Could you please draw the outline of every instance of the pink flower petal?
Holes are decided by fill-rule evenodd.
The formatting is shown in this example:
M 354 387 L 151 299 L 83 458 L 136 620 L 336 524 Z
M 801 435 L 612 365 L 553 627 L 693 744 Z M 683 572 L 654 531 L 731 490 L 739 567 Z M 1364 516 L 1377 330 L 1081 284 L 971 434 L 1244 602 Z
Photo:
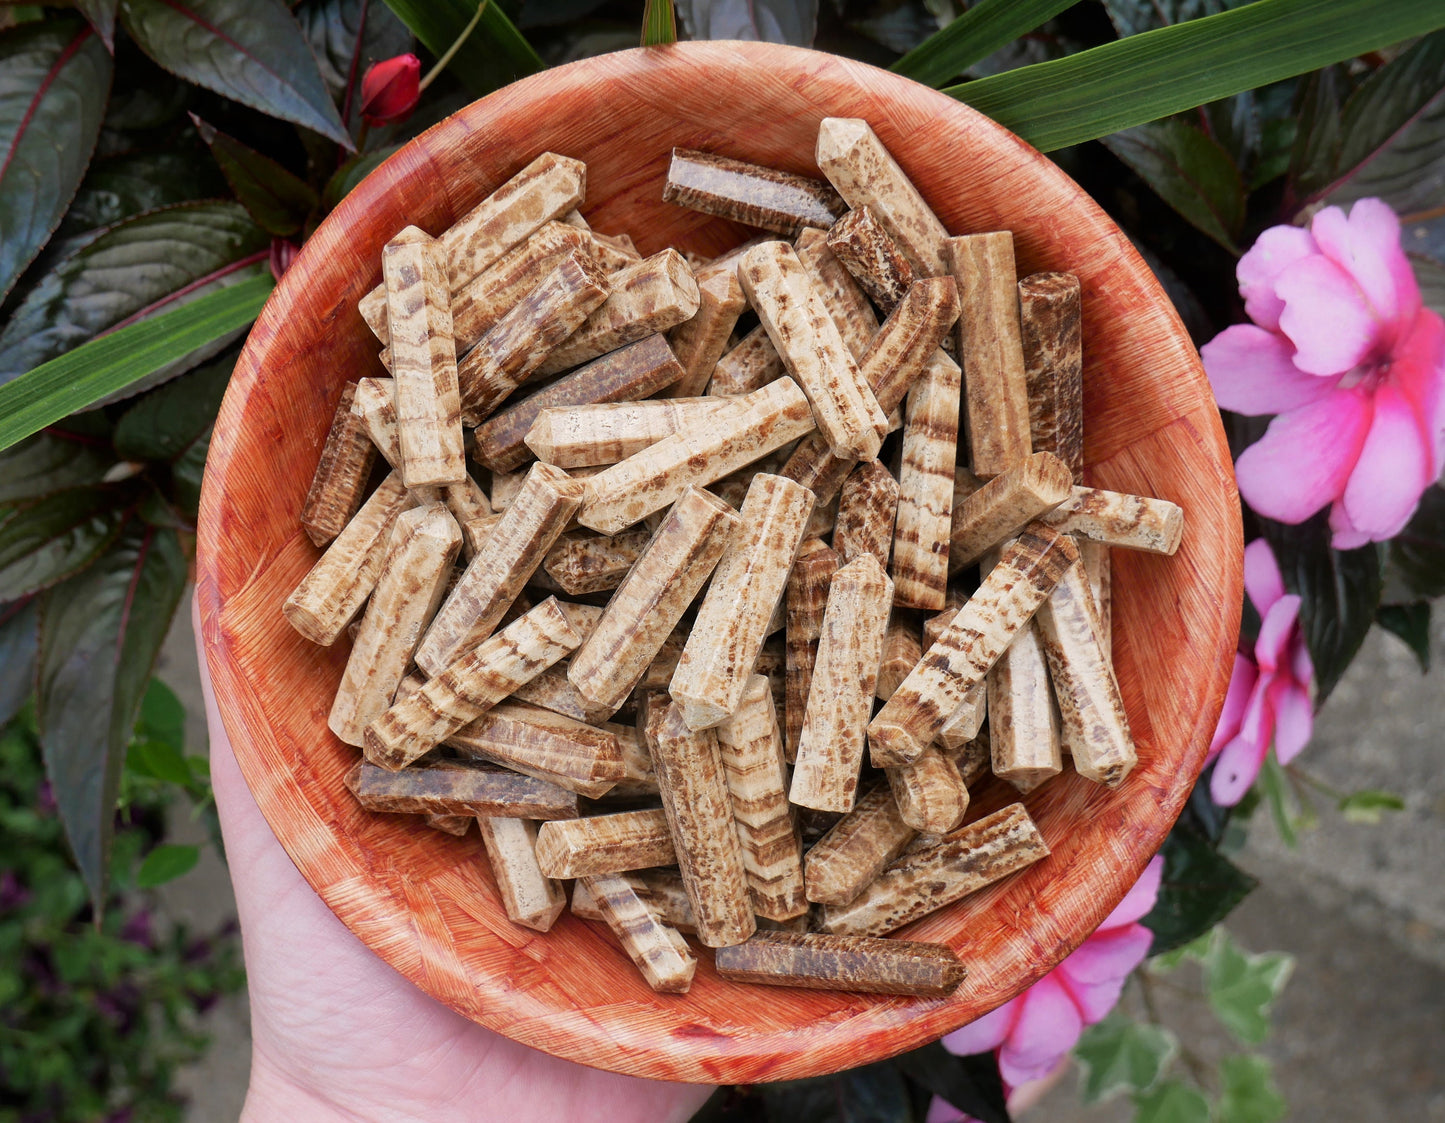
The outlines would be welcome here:
M 1390 538 L 1402 529 L 1414 511 L 1425 488 L 1433 481 L 1431 448 L 1419 418 L 1407 397 L 1388 381 L 1376 388 L 1373 420 L 1358 459 L 1341 497 L 1352 528 L 1379 542 Z
M 1212 740 L 1206 763 L 1213 760 L 1225 743 L 1232 739 L 1238 734 L 1242 720 L 1258 675 L 1255 665 L 1249 658 L 1240 653 L 1236 653 L 1234 666 L 1219 722 Z
M 1275 293 L 1274 284 L 1280 273 L 1291 264 L 1317 251 L 1314 240 L 1308 231 L 1299 227 L 1285 225 L 1272 227 L 1264 231 L 1239 261 L 1236 272 L 1241 295 L 1244 299 L 1247 313 L 1256 324 L 1271 331 L 1277 328 L 1284 303 Z
M 1336 501 L 1330 508 L 1329 524 L 1332 531 L 1331 545 L 1334 549 L 1344 551 L 1358 548 L 1369 543 L 1371 539 L 1368 533 L 1355 527 L 1350 521 L 1342 501 Z
M 1211 779 L 1210 792 L 1214 801 L 1221 806 L 1233 806 L 1241 800 L 1255 780 L 1262 766 L 1268 742 L 1259 743 L 1241 735 L 1224 747 L 1219 756 Z
M 1431 475 L 1437 475 L 1445 457 L 1445 322 L 1432 310 L 1422 309 L 1396 347 L 1387 379 L 1399 388 L 1409 398 L 1429 435 L 1432 457 Z
M 1275 685 L 1272 707 L 1276 718 L 1274 748 L 1276 757 L 1281 764 L 1288 764 L 1305 746 L 1311 737 L 1313 725 L 1313 714 L 1311 702 L 1307 691 L 1292 681 L 1281 679 Z
M 1164 858 L 1157 854 L 1145 867 L 1135 884 L 1120 903 L 1099 926 L 1095 935 L 1135 922 L 1152 910 L 1156 901 L 1164 867 Z
M 1276 282 L 1276 290 L 1286 305 L 1280 317 L 1280 328 L 1297 347 L 1293 362 L 1300 370 L 1319 375 L 1340 375 L 1353 369 L 1376 351 L 1387 326 L 1378 318 L 1349 273 L 1334 262 L 1318 254 L 1289 265 Z
M 1280 598 L 1263 617 L 1255 645 L 1254 655 L 1262 676 L 1272 674 L 1286 664 L 1290 654 L 1289 644 L 1298 619 L 1301 601 L 1297 595 L 1289 595 Z
M 976 1123 L 973 1117 L 963 1113 L 941 1097 L 934 1095 L 931 1099 L 925 1119 L 925 1123 Z
M 1263 538 L 1257 538 L 1244 549 L 1244 581 L 1245 589 L 1257 612 L 1263 615 L 1286 593 L 1278 563 L 1267 540 Z
M 1290 669 L 1295 682 L 1306 688 L 1313 682 L 1313 666 L 1305 640 L 1302 636 L 1294 649 L 1291 659 Z
M 1147 954 L 1153 934 L 1141 924 L 1131 923 L 1119 927 L 1094 933 L 1072 954 L 1060 964 L 1058 969 L 1073 983 L 1090 984 L 1113 980 L 1121 980 L 1128 976 Z
M 1084 1026 L 1080 1012 L 1061 984 L 1049 974 L 1022 995 L 1023 1011 L 999 1054 L 1000 1070 L 1004 1080 L 1013 1087 L 1049 1074 L 1060 1058 L 1076 1044 Z
M 1007 1038 L 1020 1011 L 1019 1007 L 1023 996 L 1019 996 L 968 1024 L 944 1036 L 941 1041 L 946 1050 L 956 1055 L 962 1056 L 988 1052 L 999 1047 Z
M 1355 202 L 1348 217 L 1337 207 L 1326 208 L 1313 217 L 1311 232 L 1322 254 L 1340 266 L 1350 275 L 1380 322 L 1392 326 L 1387 335 L 1396 336 L 1413 319 L 1420 306 L 1420 293 L 1415 277 L 1401 245 L 1399 219 L 1388 205 L 1377 199 L 1367 198 Z M 1393 343 L 1393 338 L 1382 341 L 1387 347 Z
M 1274 418 L 1263 437 L 1244 451 L 1235 466 L 1240 493 L 1251 507 L 1264 516 L 1288 523 L 1300 523 L 1342 493 L 1368 429 L 1371 412 L 1368 398 L 1359 389 L 1335 390 L 1323 399 Z
M 1329 392 L 1335 380 L 1303 372 L 1292 361 L 1294 346 L 1282 335 L 1248 324 L 1239 324 L 1228 327 L 1199 350 L 1218 404 L 1223 408 L 1248 415 L 1281 413 L 1317 400 Z

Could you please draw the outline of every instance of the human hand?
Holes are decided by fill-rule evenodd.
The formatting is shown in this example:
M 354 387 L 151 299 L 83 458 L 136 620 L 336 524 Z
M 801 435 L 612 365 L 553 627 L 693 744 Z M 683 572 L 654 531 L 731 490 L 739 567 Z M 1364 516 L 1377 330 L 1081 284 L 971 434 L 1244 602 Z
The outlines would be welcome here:
M 323 1123 L 332 1120 L 439 1123 L 450 1119 L 472 1123 L 599 1118 L 614 1123 L 681 1123 L 698 1110 L 711 1088 L 644 1080 L 590 1069 L 538 1052 L 483 1028 L 431 999 L 366 948 L 335 916 L 300 875 L 266 823 L 242 775 L 217 711 L 203 653 L 199 653 L 209 735 L 212 779 L 242 931 L 250 997 L 253 1049 L 250 1085 L 242 1120 Z

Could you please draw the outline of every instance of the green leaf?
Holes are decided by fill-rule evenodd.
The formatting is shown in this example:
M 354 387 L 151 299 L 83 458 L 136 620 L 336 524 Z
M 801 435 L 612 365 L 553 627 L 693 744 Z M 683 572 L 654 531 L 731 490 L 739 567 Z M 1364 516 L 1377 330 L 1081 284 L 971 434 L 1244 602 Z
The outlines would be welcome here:
M 677 41 L 677 29 L 672 0 L 646 0 L 641 40 L 641 45 L 646 46 L 670 44 Z
M 1150 954 L 1157 955 L 1188 944 L 1217 925 L 1256 887 L 1257 881 L 1227 860 L 1197 831 L 1181 824 L 1171 831 L 1161 851 L 1165 859 L 1165 867 L 1155 907 L 1140 921 L 1155 934 Z
M 1367 165 L 1376 156 L 1391 146 L 1397 135 L 1445 90 L 1445 31 L 1424 37 L 1389 63 L 1375 70 L 1354 91 L 1342 108 L 1330 107 L 1337 118 L 1338 134 L 1328 152 L 1321 152 L 1297 164 L 1291 186 L 1301 204 L 1325 196 Z
M 231 287 L 210 293 L 183 307 L 134 324 L 86 344 L 0 387 L 0 450 L 69 415 L 168 368 L 197 351 L 233 337 L 256 317 L 275 284 L 268 271 Z
M 204 202 L 183 204 L 130 219 L 106 233 L 58 266 L 25 297 L 0 336 L 0 385 L 117 326 L 202 297 L 209 289 L 242 283 L 267 267 L 270 240 L 237 203 Z
M 911 1081 L 983 1123 L 1009 1123 L 1009 1114 L 997 1062 L 993 1055 L 956 1056 L 946 1050 L 940 1042 L 933 1043 L 895 1057 L 892 1062 Z
M 380 0 L 303 0 L 292 8 L 319 66 L 323 78 L 334 99 L 344 106 L 348 89 L 352 90 L 352 107 L 359 101 L 359 82 L 370 64 L 410 52 L 413 46 L 412 34 Z
M 162 742 L 146 740 L 134 740 L 127 750 L 125 766 L 130 773 L 183 786 L 191 780 L 191 772 L 184 755 L 171 745 Z
M 351 158 L 342 164 L 332 176 L 323 191 L 322 206 L 328 211 L 335 208 L 343 198 L 358 186 L 363 179 L 400 148 L 400 144 L 392 145 Z
M 104 881 L 121 766 L 140 702 L 186 582 L 187 562 L 176 535 L 132 523 L 105 555 L 80 575 L 46 592 L 41 601 L 37 714 L 46 769 L 71 848 L 98 912 L 104 897 Z
M 182 151 L 130 152 L 93 161 L 58 232 L 62 235 L 79 233 L 113 225 L 143 212 L 225 194 L 226 182 L 215 167 L 203 158 L 199 148 L 192 147 Z
M 194 868 L 199 859 L 200 847 L 195 845 L 161 844 L 149 852 L 136 875 L 136 883 L 139 888 L 152 888 L 173 880 L 187 873 Z
M 351 149 L 351 140 L 340 119 L 311 51 L 294 17 L 279 0 L 121 0 L 121 22 L 143 52 L 162 67 L 183 78 L 267 114 L 305 127 Z
M 1316 709 L 1323 704 L 1360 648 L 1372 624 L 1383 593 L 1383 550 L 1374 543 L 1348 552 L 1331 549 L 1331 535 L 1326 511 L 1301 524 L 1290 527 L 1264 519 L 1260 520 L 1281 569 L 1286 590 L 1301 597 L 1300 622 L 1314 668 Z
M 1425 489 L 1419 506 L 1404 530 L 1389 543 L 1388 550 L 1391 580 L 1414 596 L 1432 598 L 1445 595 L 1445 489 L 1435 486 Z
M 1271 750 L 1266 756 L 1256 781 L 1257 785 L 1263 793 L 1282 841 L 1290 848 L 1297 848 L 1298 842 L 1295 819 L 1290 810 L 1290 796 L 1286 775 Z
M 1382 605 L 1377 609 L 1376 622 L 1383 628 L 1403 640 L 1417 658 L 1422 674 L 1429 673 L 1431 658 L 1431 605 L 1428 600 L 1402 605 Z
M 17 600 L 62 581 L 86 567 L 105 550 L 119 532 L 123 513 L 113 489 L 88 488 L 65 491 L 25 508 L 0 525 L 0 602 Z
M 1273 1004 L 1285 986 L 1294 967 L 1294 957 L 1282 952 L 1248 954 L 1242 951 L 1223 929 L 1219 929 L 1204 965 L 1206 991 L 1211 1007 L 1229 1032 L 1244 1043 L 1255 1045 L 1264 1041 L 1270 1029 L 1269 1017 Z
M 206 144 L 239 201 L 255 221 L 273 235 L 286 236 L 299 232 L 318 201 L 318 195 L 308 184 L 275 161 L 215 128 L 192 113 L 190 117 L 202 141 Z
M 1289 189 L 1295 195 L 1312 191 L 1321 183 L 1329 182 L 1339 161 L 1342 142 L 1341 129 L 1341 110 L 1351 91 L 1350 81 L 1343 67 L 1336 65 L 1324 68 L 1311 75 L 1300 89 L 1297 97 L 1296 120 L 1297 124 L 1289 166 Z
M 809 1123 L 914 1123 L 906 1086 L 899 1070 L 887 1061 L 843 1072 L 833 1076 L 761 1085 L 758 1089 L 767 1107 L 769 1120 L 805 1120 Z
M 69 435 L 57 429 L 36 434 L 0 453 L 0 504 L 37 499 L 66 489 L 99 482 L 115 462 L 109 442 Z
M 1271 1123 L 1284 1118 L 1287 1112 L 1287 1104 L 1274 1083 L 1272 1066 L 1267 1058 L 1258 1055 L 1236 1056 L 1225 1057 L 1221 1064 L 1222 1093 L 1218 1105 L 1218 1123 Z
M 6 726 L 25 703 L 33 688 L 38 640 L 38 601 L 34 597 L 0 606 L 0 728 Z
M 944 28 L 893 64 L 891 70 L 926 84 L 936 86 L 963 73 L 971 66 L 1072 6 L 1077 0 L 981 0 L 957 17 Z
M 81 181 L 94 150 L 114 68 L 105 46 L 87 25 L 73 18 L 27 23 L 0 34 L 0 299 L 6 295 L 58 226 Z
M 1379 790 L 1362 790 L 1345 796 L 1339 801 L 1338 808 L 1347 821 L 1365 824 L 1377 824 L 1381 821 L 1383 812 L 1389 811 L 1393 812 L 1405 810 L 1406 803 L 1399 795 Z
M 172 469 L 172 475 L 177 500 L 193 521 L 197 515 L 204 468 L 212 433 L 209 427 L 186 452 L 174 462 Z
M 447 69 L 476 96 L 481 96 L 509 83 L 545 68 L 545 64 L 514 26 L 496 2 L 489 2 L 477 27 L 457 51 Z M 449 49 L 476 13 L 478 5 L 474 0 L 386 0 L 387 5 L 429 50 L 439 58 Z
M 1445 9 L 1435 0 L 1398 0 L 1383 6 L 1372 0 L 1257 0 L 1252 4 L 1202 19 L 1150 31 L 1072 55 L 945 89 L 1045 151 L 1080 143 L 1369 52 L 1445 26 Z
M 214 360 L 145 394 L 120 417 L 115 429 L 114 442 L 118 455 L 130 460 L 173 460 L 184 454 L 213 423 L 239 353 L 233 348 Z
M 1211 15 L 1243 5 L 1251 0 L 1104 0 L 1104 6 L 1120 37 L 1125 37 Z
M 1136 1112 L 1133 1123 L 1209 1123 L 1210 1117 L 1209 1103 L 1202 1093 L 1195 1089 L 1176 1081 L 1168 1081 L 1158 1086 L 1154 1091 L 1135 1098 Z
M 1174 969 L 1186 961 L 1203 962 L 1212 941 L 1212 929 L 1193 940 L 1170 951 L 1151 958 L 1149 962 L 1150 969 L 1157 972 L 1166 972 Z
M 1167 203 L 1194 226 L 1232 252 L 1239 253 L 1235 242 L 1245 218 L 1245 190 L 1239 171 L 1227 151 L 1200 130 L 1180 120 L 1172 119 L 1128 129 L 1102 139 L 1111 152 L 1137 173 Z
M 1084 1105 L 1094 1104 L 1113 1097 L 1122 1092 L 1141 1093 L 1153 1089 L 1178 1051 L 1178 1041 L 1171 1032 L 1159 1026 L 1139 1023 L 1115 1011 L 1103 1021 L 1085 1030 L 1074 1049 L 1073 1055 L 1083 1068 L 1081 1096 Z
M 75 0 L 75 6 L 86 18 L 109 52 L 114 53 L 114 28 L 118 0 Z
M 141 705 L 140 715 L 136 728 L 136 735 L 174 749 L 178 755 L 183 751 L 185 743 L 185 708 L 173 690 L 161 679 L 153 677 L 148 684 Z

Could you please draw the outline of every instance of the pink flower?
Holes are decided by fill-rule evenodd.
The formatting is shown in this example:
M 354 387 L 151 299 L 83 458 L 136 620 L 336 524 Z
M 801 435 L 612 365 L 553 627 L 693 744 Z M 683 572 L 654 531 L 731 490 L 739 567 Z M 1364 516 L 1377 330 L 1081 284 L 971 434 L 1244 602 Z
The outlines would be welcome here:
M 413 54 L 408 53 L 372 64 L 366 71 L 362 81 L 360 112 L 364 119 L 373 126 L 388 124 L 406 119 L 416 106 L 420 95 L 420 60 Z
M 1283 225 L 1265 230 L 1238 264 L 1237 275 L 1251 324 L 1231 325 L 1200 350 L 1220 406 L 1247 415 L 1277 414 L 1263 437 L 1240 456 L 1235 470 L 1241 494 L 1258 513 L 1285 523 L 1300 523 L 1328 504 L 1335 549 L 1348 549 L 1395 536 L 1409 520 L 1425 488 L 1439 476 L 1445 455 L 1445 322 L 1422 305 L 1418 285 L 1401 245 L 1398 216 L 1379 199 L 1361 199 L 1346 214 L 1336 206 L 1320 210 L 1307 230 Z
M 1252 658 L 1238 654 L 1222 715 L 1210 748 L 1210 760 L 1218 758 L 1211 782 L 1211 797 L 1221 806 L 1236 805 L 1255 781 L 1272 741 L 1278 761 L 1285 765 L 1298 754 L 1312 736 L 1312 716 L 1310 691 L 1313 675 L 1311 660 L 1299 624 L 1300 597 L 1286 594 L 1278 565 L 1266 539 L 1256 539 L 1245 548 L 1244 575 L 1246 592 L 1262 620 Z
M 1126 977 L 1146 958 L 1153 934 L 1137 921 L 1154 907 L 1163 870 L 1163 857 L 1155 856 L 1123 901 L 1082 945 L 1023 994 L 942 1039 L 944 1047 L 958 1056 L 997 1050 L 1003 1083 L 1013 1089 L 1050 1075 L 1076 1043 L 1085 1027 L 1102 1020 L 1118 1002 Z

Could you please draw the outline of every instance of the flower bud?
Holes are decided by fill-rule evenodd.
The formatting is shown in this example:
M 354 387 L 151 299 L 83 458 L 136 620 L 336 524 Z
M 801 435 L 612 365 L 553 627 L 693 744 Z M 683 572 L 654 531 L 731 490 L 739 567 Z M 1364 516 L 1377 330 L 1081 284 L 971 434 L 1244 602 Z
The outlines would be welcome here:
M 360 113 L 367 123 L 374 126 L 389 124 L 405 119 L 414 109 L 420 95 L 420 61 L 414 54 L 407 53 L 372 64 L 367 70 L 362 80 Z

